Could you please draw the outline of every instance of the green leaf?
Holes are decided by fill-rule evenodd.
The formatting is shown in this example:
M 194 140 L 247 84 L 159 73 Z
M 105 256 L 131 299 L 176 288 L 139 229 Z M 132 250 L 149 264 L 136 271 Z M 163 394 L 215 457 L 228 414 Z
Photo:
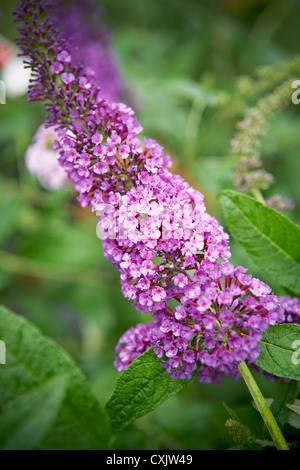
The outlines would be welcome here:
M 255 364 L 265 371 L 278 377 L 287 378 L 300 381 L 300 325 L 292 324 L 278 324 L 269 327 L 267 331 L 264 333 L 263 338 L 260 342 L 261 348 L 261 353 Z
M 162 365 L 160 360 L 155 354 L 151 348 L 133 361 L 133 362 L 122 374 L 118 380 L 112 396 L 106 406 L 111 417 L 112 427 L 114 431 L 120 431 L 137 419 L 152 411 L 169 398 L 181 390 L 186 385 L 191 382 L 190 380 L 172 379 Z
M 217 196 L 221 203 L 228 228 L 233 236 L 243 247 L 256 264 L 276 281 L 296 294 L 300 294 L 300 228 L 283 215 L 257 201 L 251 197 L 231 190 L 224 190 Z
M 50 379 L 43 384 L 33 388 L 21 395 L 8 401 L 0 418 L 0 448 L 8 450 L 26 450 L 35 448 L 40 444 L 56 417 L 64 397 L 67 381 L 67 376 L 59 376 Z
M 87 380 L 68 354 L 52 340 L 43 336 L 38 330 L 22 317 L 13 313 L 4 307 L 0 305 L 0 339 L 5 342 L 6 352 L 6 364 L 0 365 L 0 403 L 4 414 L 11 399 L 19 397 L 20 401 L 35 389 L 52 379 L 67 375 L 69 379 L 64 399 L 51 429 L 41 443 L 41 448 L 64 449 L 108 449 L 111 436 L 109 421 L 107 414 L 95 397 Z
M 225 94 L 221 95 L 220 93 L 207 89 L 200 84 L 192 80 L 188 79 L 173 79 L 168 82 L 166 87 L 168 91 L 173 93 L 177 96 L 181 97 L 193 102 L 196 101 L 205 105 L 215 107 L 219 102 L 221 96 L 224 100 Z

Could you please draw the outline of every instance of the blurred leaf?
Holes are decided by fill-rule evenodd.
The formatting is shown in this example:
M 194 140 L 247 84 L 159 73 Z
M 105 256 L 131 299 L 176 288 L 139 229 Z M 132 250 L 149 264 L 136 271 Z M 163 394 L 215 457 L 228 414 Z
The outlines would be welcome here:
M 213 107 L 219 104 L 221 96 L 220 93 L 215 92 L 206 88 L 198 83 L 188 79 L 184 78 L 185 79 L 174 79 L 169 81 L 166 86 L 166 90 L 170 92 L 176 96 L 180 97 L 192 102 L 195 101 L 204 105 Z
M 300 400 L 298 399 L 296 399 L 293 404 L 288 404 L 286 405 L 288 409 L 292 411 L 289 416 L 288 419 L 288 424 L 297 429 L 300 429 Z
M 42 442 L 42 447 L 51 448 L 78 449 L 103 449 L 109 447 L 110 429 L 106 413 L 93 395 L 89 383 L 68 354 L 51 340 L 45 337 L 33 326 L 27 321 L 4 307 L 0 307 L 0 339 L 5 342 L 7 355 L 5 365 L 1 367 L 0 382 L 0 399 L 5 413 L 7 403 L 14 397 L 21 399 L 23 394 L 32 391 L 37 387 L 46 383 L 50 378 L 54 379 L 67 374 L 69 378 L 66 394 L 53 427 Z M 68 427 L 68 433 L 64 432 Z
M 67 383 L 67 376 L 62 375 L 57 377 L 52 378 L 41 385 L 33 388 L 21 395 L 8 401 L 2 414 L 0 420 L 0 447 L 5 449 L 16 450 L 23 450 L 36 448 L 40 444 L 49 428 L 53 423 L 63 400 Z
M 222 190 L 231 186 L 231 182 L 229 176 L 232 169 L 233 165 L 231 157 L 219 156 L 211 156 L 208 158 L 198 158 L 196 162 L 191 169 L 192 173 L 202 187 L 206 188 L 210 193 L 214 195 Z
M 101 242 L 97 237 L 95 231 L 88 228 L 82 224 L 68 223 L 63 220 L 49 220 L 48 217 L 38 231 L 22 241 L 22 253 L 26 256 L 47 262 L 51 262 L 54 265 L 62 265 L 71 267 L 78 266 L 98 266 L 101 261 L 103 261 Z
M 300 417 L 299 415 L 295 413 L 291 413 L 288 419 L 288 424 L 293 427 L 300 430 Z
M 151 348 L 133 361 L 133 362 L 122 374 L 117 383 L 113 394 L 106 406 L 111 418 L 113 431 L 119 431 L 123 429 L 138 418 L 152 411 L 169 398 L 178 392 L 191 381 L 178 379 L 171 379 L 169 375 L 162 365 L 160 360 L 155 354 Z
M 300 400 L 295 400 L 294 404 L 288 405 L 286 405 L 288 408 L 297 414 L 300 415 Z
M 267 331 L 264 333 L 263 338 L 260 342 L 261 348 L 261 354 L 255 363 L 265 371 L 276 376 L 300 381 L 300 372 L 299 361 L 297 357 L 299 354 L 295 348 L 295 344 L 299 345 L 300 341 L 300 325 L 292 324 L 279 324 L 269 327 Z
M 236 413 L 224 402 L 222 403 L 225 409 L 229 415 L 231 419 L 236 420 L 234 421 L 240 422 L 240 420 Z
M 287 420 L 290 413 L 288 409 L 289 405 L 285 405 L 288 403 L 293 402 L 297 394 L 297 381 L 290 381 L 289 383 L 283 382 L 282 386 L 278 394 L 273 401 L 271 406 L 271 410 L 278 425 L 282 428 L 285 424 Z
M 221 203 L 226 221 L 230 231 L 235 239 L 240 243 L 249 255 L 258 266 L 272 277 L 281 285 L 287 288 L 296 294 L 300 294 L 300 228 L 283 215 L 248 196 L 231 190 L 221 191 L 218 197 Z

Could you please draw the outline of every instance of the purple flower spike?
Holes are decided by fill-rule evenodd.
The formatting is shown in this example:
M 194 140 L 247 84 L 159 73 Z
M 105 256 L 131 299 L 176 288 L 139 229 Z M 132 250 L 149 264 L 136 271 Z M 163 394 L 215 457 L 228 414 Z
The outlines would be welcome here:
M 230 264 L 229 236 L 215 218 L 206 212 L 203 195 L 192 187 L 180 176 L 170 172 L 171 158 L 156 141 L 141 137 L 142 128 L 131 108 L 124 104 L 105 99 L 94 73 L 90 73 L 82 61 L 75 60 L 71 47 L 58 29 L 59 21 L 49 11 L 49 16 L 41 15 L 43 1 L 29 0 L 21 4 L 15 16 L 25 24 L 20 30 L 19 43 L 35 74 L 28 93 L 30 100 L 44 100 L 47 112 L 46 125 L 55 127 L 57 134 L 56 149 L 60 151 L 59 162 L 78 194 L 78 200 L 82 207 L 89 207 L 98 214 L 97 224 L 105 255 L 119 271 L 122 293 L 131 301 L 138 311 L 152 314 L 154 322 L 131 329 L 121 337 L 116 349 L 116 367 L 122 371 L 139 355 L 151 346 L 172 378 L 189 379 L 197 368 L 200 382 L 220 381 L 221 376 L 239 377 L 238 364 L 244 360 L 253 365 L 260 352 L 259 342 L 268 326 L 284 321 L 286 315 L 291 318 L 298 313 L 298 306 L 283 300 L 282 304 L 265 283 L 246 274 L 247 269 Z M 54 56 L 53 43 L 68 71 L 61 74 L 61 78 L 66 87 L 57 85 L 57 80 L 49 70 L 53 60 L 45 54 L 45 46 Z M 82 87 L 83 82 L 90 83 L 90 87 Z M 71 82 L 74 93 L 67 89 Z M 32 24 L 28 27 L 28 16 Z

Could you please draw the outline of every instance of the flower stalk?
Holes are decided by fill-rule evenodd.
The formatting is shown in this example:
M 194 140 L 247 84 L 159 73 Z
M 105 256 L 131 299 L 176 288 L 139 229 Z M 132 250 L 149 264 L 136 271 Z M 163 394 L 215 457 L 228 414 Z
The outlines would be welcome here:
M 261 415 L 266 426 L 272 438 L 277 450 L 290 450 L 283 435 L 267 403 L 258 386 L 245 361 L 242 361 L 239 366 L 239 370 L 244 380 L 258 410 Z

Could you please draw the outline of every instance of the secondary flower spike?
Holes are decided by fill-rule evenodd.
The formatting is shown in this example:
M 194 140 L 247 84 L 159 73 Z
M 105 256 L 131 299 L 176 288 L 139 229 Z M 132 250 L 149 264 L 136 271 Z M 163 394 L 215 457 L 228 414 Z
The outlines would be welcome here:
M 121 101 L 127 92 L 127 87 L 119 66 L 119 61 L 116 53 L 113 47 L 113 40 L 111 31 L 105 24 L 105 10 L 94 2 L 82 0 L 53 0 L 57 21 L 57 25 L 63 36 L 68 39 L 68 45 L 71 55 L 67 53 L 63 51 L 58 57 L 59 63 L 67 62 L 71 60 L 71 56 L 73 61 L 80 63 L 85 69 L 87 80 L 82 86 L 89 86 L 90 82 L 96 83 L 101 89 L 102 97 L 115 102 Z
M 68 46 L 73 57 L 79 63 L 83 65 L 88 75 L 87 79 L 81 79 L 80 83 L 84 87 L 89 87 L 91 82 L 97 83 L 101 88 L 102 97 L 116 102 L 120 101 L 126 90 L 125 82 L 119 69 L 118 62 L 115 51 L 113 50 L 111 32 L 103 23 L 103 9 L 98 6 L 85 1 L 79 0 L 75 2 L 66 0 L 53 0 L 53 4 L 56 8 L 53 13 L 57 19 L 58 25 L 63 35 L 68 38 Z M 67 179 L 65 172 L 59 165 L 57 152 L 51 150 L 50 139 L 55 140 L 57 136 L 53 128 L 43 129 L 42 124 L 38 129 L 26 153 L 25 160 L 27 167 L 31 173 L 37 176 L 42 186 L 48 189 L 57 189 L 66 185 Z M 73 79 L 73 74 L 64 73 L 64 65 L 70 62 L 72 56 L 65 50 L 57 54 L 57 60 L 51 64 L 50 71 L 53 75 L 61 73 L 61 80 L 66 84 L 71 83 Z M 122 148 L 122 154 L 126 156 L 126 148 Z M 47 14 L 52 14 L 51 9 Z
M 132 109 L 122 103 L 117 103 L 104 99 L 97 82 L 91 81 L 85 66 L 77 63 L 70 50 L 67 39 L 62 37 L 57 27 L 51 4 L 32 0 L 20 3 L 15 17 L 23 23 L 18 41 L 32 68 L 33 76 L 28 95 L 30 100 L 43 100 L 47 111 L 46 124 L 54 127 L 59 135 L 54 148 L 60 152 L 59 162 L 79 194 L 78 199 L 82 207 L 89 207 L 99 215 L 98 226 L 105 254 L 119 270 L 123 295 L 132 300 L 138 311 L 152 313 L 154 322 L 125 335 L 117 347 L 119 358 L 115 364 L 122 370 L 139 354 L 151 345 L 172 377 L 189 378 L 201 361 L 199 379 L 206 382 L 219 379 L 220 375 L 238 376 L 237 367 L 240 361 L 254 362 L 258 356 L 261 333 L 270 325 L 282 320 L 283 314 L 277 299 L 264 283 L 245 274 L 246 269 L 229 264 L 230 252 L 227 235 L 216 219 L 207 213 L 202 195 L 179 176 L 170 172 L 172 160 L 155 140 L 140 137 L 143 130 Z M 56 74 L 57 63 L 64 68 Z

